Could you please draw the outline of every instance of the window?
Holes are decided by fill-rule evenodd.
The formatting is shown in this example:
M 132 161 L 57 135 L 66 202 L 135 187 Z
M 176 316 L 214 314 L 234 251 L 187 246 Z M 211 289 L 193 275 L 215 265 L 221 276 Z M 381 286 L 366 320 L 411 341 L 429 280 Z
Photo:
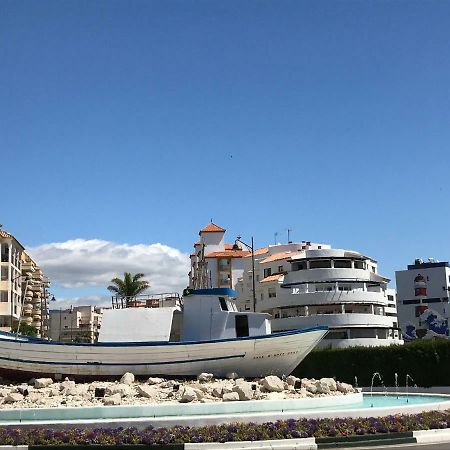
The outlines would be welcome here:
M 357 269 L 366 269 L 366 265 L 364 261 L 356 260 L 354 262 L 354 268 Z
M 271 268 L 268 268 L 264 269 L 264 278 L 265 278 L 271 275 Z
M 221 308 L 224 311 L 228 311 L 228 306 L 224 297 L 219 297 L 219 300 Z
M 351 260 L 335 260 L 334 263 L 334 268 L 350 268 L 352 267 Z
M 310 269 L 321 268 L 331 268 L 331 260 L 314 260 L 310 261 Z
M 237 315 L 236 314 L 235 319 L 236 337 L 238 338 L 240 337 L 244 337 L 249 336 L 248 316 L 246 315 Z
M 387 297 L 389 301 L 394 301 L 394 296 L 392 295 L 388 295 Z
M 0 291 L 0 302 L 8 302 L 8 291 L 4 290 Z
M 278 271 L 279 273 L 283 272 L 283 266 L 281 265 L 279 266 L 278 267 Z
M 292 269 L 294 271 L 305 270 L 307 269 L 307 265 L 306 261 L 300 261 L 302 262 L 295 263 L 293 264 Z
M 268 297 L 270 298 L 274 298 L 276 297 L 276 293 L 275 288 L 269 288 L 268 291 Z
M 8 268 L 6 267 L 2 267 L 1 270 L 1 281 L 6 281 L 8 278 Z
M 351 287 L 352 286 L 346 285 L 342 285 L 338 287 L 339 292 L 340 291 L 344 291 L 348 292 L 352 290 Z

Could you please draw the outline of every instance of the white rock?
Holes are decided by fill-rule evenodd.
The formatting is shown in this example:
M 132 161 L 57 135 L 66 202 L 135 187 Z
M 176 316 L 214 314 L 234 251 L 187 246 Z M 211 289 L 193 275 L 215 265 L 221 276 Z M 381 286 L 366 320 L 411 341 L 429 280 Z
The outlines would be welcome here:
M 44 388 L 53 384 L 53 380 L 50 378 L 40 378 L 35 380 L 34 387 L 38 389 L 43 388 Z
M 148 377 L 147 383 L 150 385 L 160 384 L 164 382 L 165 380 L 162 378 L 154 377 L 150 377 L 149 379 Z
M 199 382 L 210 382 L 214 377 L 215 376 L 211 373 L 202 373 L 196 377 Z
M 120 405 L 122 402 L 121 395 L 118 393 L 117 393 L 103 399 L 103 404 L 107 406 Z
M 106 395 L 111 396 L 115 394 L 120 394 L 122 398 L 131 394 L 131 388 L 129 385 L 123 384 L 115 384 L 106 388 L 105 393 Z
M 323 381 L 323 379 L 315 381 L 315 384 L 317 391 L 318 394 L 329 394 L 330 392 L 330 390 L 329 385 L 327 381 Z
M 185 387 L 182 393 L 182 398 L 181 396 L 180 402 L 185 403 L 191 402 L 197 399 L 197 395 L 195 391 L 191 388 L 189 387 Z
M 224 385 L 222 388 L 222 394 L 231 393 L 233 392 L 233 387 L 229 385 Z
M 142 397 L 149 398 L 156 398 L 158 393 L 156 389 L 146 385 L 138 385 L 136 388 L 136 393 Z
M 27 396 L 27 400 L 32 403 L 34 403 L 41 399 L 42 399 L 42 394 L 36 392 L 32 392 Z
M 271 376 L 266 376 L 262 381 L 262 386 L 266 389 L 271 392 L 282 392 L 284 389 L 284 384 L 282 380 L 278 377 L 273 375 L 269 375 Z
M 5 397 L 4 402 L 5 403 L 14 403 L 20 401 L 24 399 L 24 396 L 21 394 L 17 392 L 15 393 L 10 393 Z
M 345 394 L 354 392 L 354 389 L 352 385 L 347 383 L 339 382 L 337 382 L 337 390 Z
M 283 392 L 269 392 L 267 395 L 266 399 L 269 400 L 279 400 L 286 399 L 287 397 L 285 393 Z
M 62 391 L 66 389 L 75 387 L 76 384 L 75 381 L 66 380 L 60 383 L 60 390 Z
M 224 393 L 222 399 L 224 402 L 233 401 L 239 401 L 239 394 L 236 392 L 231 392 L 227 393 Z
M 317 388 L 315 382 L 316 384 L 315 380 L 314 382 L 305 378 L 301 380 L 302 387 L 303 387 L 309 392 L 313 394 L 317 393 Z
M 77 396 L 83 393 L 81 387 L 74 385 L 73 386 L 69 386 L 65 388 L 61 391 L 61 394 L 67 396 Z
M 222 397 L 222 388 L 220 387 L 214 387 L 212 390 L 212 394 L 214 397 L 218 397 L 218 398 Z
M 291 375 L 287 377 L 286 380 L 287 383 L 292 386 L 295 386 L 295 383 L 300 380 L 299 378 L 292 375 Z
M 233 393 L 234 392 L 238 393 L 240 402 L 241 401 L 245 401 L 253 399 L 254 393 L 253 389 L 252 388 L 252 384 L 247 382 L 243 382 L 245 383 L 240 383 L 236 385 L 233 389 Z
M 335 379 L 333 378 L 322 378 L 319 380 L 323 383 L 326 383 L 328 386 L 329 391 L 333 391 L 332 392 L 337 390 L 337 384 Z
M 195 392 L 197 399 L 197 400 L 201 400 L 204 399 L 205 395 L 205 393 L 200 389 L 193 388 L 191 389 Z
M 133 373 L 127 372 L 121 377 L 120 382 L 121 383 L 128 385 L 130 385 L 135 382 L 135 377 Z

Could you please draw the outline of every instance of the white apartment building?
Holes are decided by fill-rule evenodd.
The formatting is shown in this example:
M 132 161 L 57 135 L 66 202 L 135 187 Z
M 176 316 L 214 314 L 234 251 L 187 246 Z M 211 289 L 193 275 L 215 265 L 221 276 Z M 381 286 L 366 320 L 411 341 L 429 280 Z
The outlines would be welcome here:
M 102 317 L 103 308 L 92 306 L 78 306 L 65 310 L 50 310 L 49 332 L 51 340 L 65 342 L 79 342 L 92 343 L 97 341 Z
M 12 325 L 17 322 L 19 318 L 22 294 L 21 277 L 21 258 L 24 247 L 16 240 L 14 236 L 7 232 L 0 229 L 0 253 L 1 257 L 0 262 L 0 330 L 5 331 L 10 331 Z
M 241 243 L 229 244 L 225 243 L 225 229 L 211 222 L 199 232 L 200 239 L 194 245 L 194 252 L 190 255 L 191 265 L 191 269 L 189 273 L 189 288 L 209 287 L 214 288 L 232 288 L 237 282 L 238 278 L 242 276 L 243 270 L 243 257 L 250 255 L 249 251 L 243 250 Z M 206 268 L 201 266 L 206 263 Z
M 273 316 L 272 331 L 279 331 L 325 325 L 329 327 L 329 333 L 319 346 L 325 347 L 380 346 L 403 343 L 397 321 L 395 291 L 387 288 L 389 280 L 377 273 L 377 261 L 352 250 L 332 249 L 329 245 L 305 242 L 270 246 L 254 251 L 255 265 L 255 289 L 256 311 L 269 313 Z M 238 296 L 238 307 L 242 310 L 253 310 L 251 255 L 244 259 L 244 271 L 242 277 L 235 286 Z
M 450 312 L 449 302 L 450 280 L 450 267 L 448 262 L 440 262 L 430 259 L 424 262 L 420 259 L 416 259 L 414 264 L 408 265 L 406 270 L 396 271 L 397 300 L 399 321 L 405 340 L 440 338 L 449 338 L 449 320 Z
M 46 337 L 48 314 L 47 306 L 49 281 L 44 276 L 42 271 L 35 261 L 27 254 L 23 247 L 12 234 L 0 229 L 1 264 L 0 289 L 0 331 L 10 331 L 12 326 L 16 326 L 19 321 L 35 327 L 39 337 Z

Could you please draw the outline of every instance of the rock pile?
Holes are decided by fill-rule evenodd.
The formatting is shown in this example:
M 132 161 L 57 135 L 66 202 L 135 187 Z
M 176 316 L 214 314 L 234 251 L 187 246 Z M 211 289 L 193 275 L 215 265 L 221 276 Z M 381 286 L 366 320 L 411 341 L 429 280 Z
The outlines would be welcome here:
M 61 382 L 56 382 L 49 378 L 34 379 L 26 384 L 0 385 L 0 408 L 33 408 L 99 406 L 128 405 L 141 405 L 167 402 L 174 403 L 247 401 L 252 400 L 291 399 L 344 395 L 358 391 L 349 384 L 339 382 L 331 378 L 323 378 L 319 380 L 289 376 L 282 379 L 274 375 L 255 380 L 246 380 L 242 378 L 230 379 L 215 379 L 213 374 L 201 373 L 196 380 L 176 380 L 151 377 L 145 382 L 136 381 L 133 374 L 127 373 L 122 376 L 121 381 L 109 382 L 77 383 L 68 379 Z

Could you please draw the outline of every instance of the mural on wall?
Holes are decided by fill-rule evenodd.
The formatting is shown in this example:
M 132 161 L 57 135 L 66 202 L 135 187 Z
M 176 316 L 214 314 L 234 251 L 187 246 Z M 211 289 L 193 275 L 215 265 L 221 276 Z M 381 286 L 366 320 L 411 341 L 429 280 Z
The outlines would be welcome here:
M 444 338 L 449 336 L 448 320 L 443 317 L 436 311 L 423 304 L 422 306 L 416 308 L 424 308 L 423 312 L 419 316 L 419 326 L 417 326 L 411 322 L 407 323 L 403 331 L 403 336 L 405 341 L 413 340 L 419 338 L 427 339 L 438 338 Z
M 440 313 L 434 310 L 424 303 L 415 307 L 415 315 L 417 319 L 417 323 L 407 322 L 403 329 L 403 336 L 405 341 L 420 339 L 444 338 L 449 336 L 448 320 L 443 317 Z M 427 295 L 427 283 L 425 277 L 419 274 L 414 279 L 414 291 L 415 297 L 426 303 Z

